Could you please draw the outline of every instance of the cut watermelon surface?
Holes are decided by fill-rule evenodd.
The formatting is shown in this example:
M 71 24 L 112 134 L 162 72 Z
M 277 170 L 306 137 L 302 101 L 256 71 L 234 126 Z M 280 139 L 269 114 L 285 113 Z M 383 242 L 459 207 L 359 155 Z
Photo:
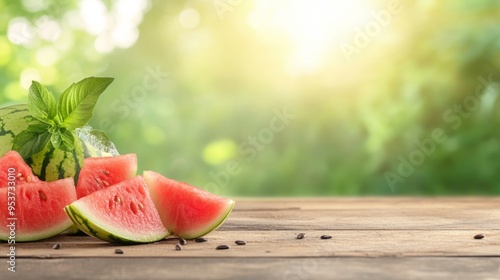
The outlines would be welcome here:
M 14 151 L 10 151 L 3 155 L 0 159 L 0 188 L 7 187 L 8 183 L 8 177 L 13 174 L 15 175 L 17 184 L 20 184 L 26 182 L 34 182 L 41 181 L 33 173 L 30 167 L 25 163 L 23 159 L 18 152 Z
M 128 154 L 124 155 L 111 157 L 102 157 L 88 158 L 84 159 L 82 168 L 79 175 L 79 179 L 77 185 L 77 197 L 80 198 L 84 197 L 92 193 L 131 178 L 135 176 L 137 171 L 137 156 L 134 154 Z
M 234 206 L 235 202 L 230 199 L 218 196 L 202 189 L 167 178 L 158 173 L 151 171 L 144 171 L 143 175 L 151 194 L 152 199 L 157 209 L 163 223 L 171 234 L 187 239 L 193 239 L 205 235 L 221 226 L 230 213 Z
M 10 225 L 14 225 L 15 238 L 15 242 L 34 241 L 51 237 L 60 233 L 67 229 L 73 224 L 64 212 L 63 208 L 76 200 L 76 193 L 73 178 L 68 178 L 50 182 L 37 181 L 37 182 L 16 184 L 14 188 L 0 188 L 0 219 Z M 11 235 L 11 228 L 3 225 L 0 229 L 0 240 L 7 240 Z M 15 202 L 14 207 L 7 211 L 8 207 L 13 200 Z M 9 197 L 13 197 L 11 192 L 15 192 L 15 200 L 9 199 Z
M 152 201 L 147 187 L 141 175 L 136 177 L 126 180 L 114 185 L 95 192 L 74 202 L 64 208 L 67 214 L 82 231 L 101 240 L 118 243 L 143 243 L 154 242 L 163 239 L 168 235 L 168 231 L 163 225 L 156 209 Z

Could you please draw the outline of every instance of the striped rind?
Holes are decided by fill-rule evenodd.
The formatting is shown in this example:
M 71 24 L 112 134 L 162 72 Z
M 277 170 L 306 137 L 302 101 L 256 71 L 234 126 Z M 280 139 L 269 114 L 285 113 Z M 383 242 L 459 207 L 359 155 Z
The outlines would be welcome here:
M 35 123 L 36 121 L 29 113 L 27 105 L 15 105 L 1 108 L 0 109 L 0 155 L 4 154 L 11 150 L 13 142 L 14 137 L 18 134 L 23 131 L 31 124 Z
M 78 228 L 85 233 L 96 238 L 113 243 L 149 243 L 158 241 L 164 239 L 168 234 L 168 232 L 165 233 L 149 240 L 145 240 L 139 236 L 135 238 L 133 236 L 127 237 L 114 234 L 93 222 L 92 223 L 92 219 L 86 218 L 93 216 L 85 212 L 84 207 L 78 207 L 78 201 L 65 207 L 64 209 L 69 217 Z M 95 216 L 93 219 L 97 219 Z
M 70 177 L 74 177 L 76 183 L 80 169 L 83 164 L 83 159 L 89 157 L 95 157 L 114 156 L 111 154 L 97 149 L 88 143 L 84 142 L 77 138 L 75 148 L 72 152 L 66 152 L 55 149 L 49 145 L 45 149 L 29 158 L 25 159 L 26 163 L 32 168 L 34 174 L 42 180 L 47 181 L 53 181 L 64 178 Z M 13 141 L 15 136 L 26 129 L 31 124 L 38 122 L 30 113 L 26 104 L 21 104 L 0 108 L 0 156 L 4 154 L 12 149 Z
M 87 219 L 84 215 L 80 214 L 80 211 L 73 205 L 67 205 L 64 209 L 67 214 L 75 225 L 82 231 L 90 236 L 106 241 L 110 242 L 119 243 L 137 243 L 130 240 L 116 236 L 99 227 Z

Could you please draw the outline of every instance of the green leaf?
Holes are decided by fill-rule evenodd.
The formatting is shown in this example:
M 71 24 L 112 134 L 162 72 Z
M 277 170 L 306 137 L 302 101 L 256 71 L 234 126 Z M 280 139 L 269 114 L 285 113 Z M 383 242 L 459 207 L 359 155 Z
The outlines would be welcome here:
M 60 149 L 68 152 L 72 151 L 75 147 L 75 138 L 73 134 L 74 133 L 69 130 L 66 130 L 60 134 L 61 136 L 61 142 Z
M 47 131 L 40 133 L 34 131 L 26 130 L 17 135 L 14 139 L 12 148 L 20 153 L 21 156 L 25 159 L 30 157 L 35 154 L 36 154 L 44 149 L 50 138 L 50 133 Z
M 105 132 L 100 130 L 94 129 L 89 126 L 85 126 L 77 129 L 75 131 L 78 137 L 85 142 L 98 149 L 99 150 L 115 155 L 119 154 L 115 146 L 111 141 Z
M 62 139 L 61 141 L 61 136 L 59 131 L 55 131 L 50 134 L 50 141 L 54 148 L 59 149 L 61 145 Z
M 54 148 L 68 152 L 72 151 L 74 149 L 75 145 L 75 138 L 72 132 L 71 131 L 64 128 L 60 129 L 62 130 L 55 131 L 51 134 L 50 139 L 51 142 L 54 147 Z
M 92 118 L 93 110 L 100 95 L 112 82 L 113 78 L 91 77 L 82 80 L 75 84 L 73 84 L 63 92 L 59 99 L 58 106 L 58 116 L 62 126 L 70 130 L 73 130 L 83 126 Z
M 28 102 L 28 108 L 32 116 L 37 119 L 45 123 L 49 123 L 49 121 L 54 119 L 57 114 L 57 103 L 52 93 L 37 81 L 32 81 L 32 84 L 29 89 Z
M 32 124 L 28 126 L 27 130 L 30 131 L 35 132 L 39 134 L 46 132 L 48 132 L 50 127 L 48 124 L 42 123 L 35 123 L 37 124 Z

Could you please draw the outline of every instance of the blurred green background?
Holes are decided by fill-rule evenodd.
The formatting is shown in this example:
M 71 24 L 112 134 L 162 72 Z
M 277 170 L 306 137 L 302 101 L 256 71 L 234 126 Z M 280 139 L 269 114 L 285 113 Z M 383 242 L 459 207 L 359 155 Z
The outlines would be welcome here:
M 495 0 L 402 1 L 324 0 L 297 1 L 221 0 L 186 1 L 132 0 L 107 1 L 31 0 L 14 1 L 0 0 L 0 105 L 26 103 L 30 80 L 37 80 L 59 94 L 71 83 L 89 76 L 108 76 L 117 78 L 99 100 L 91 125 L 106 131 L 121 153 L 137 153 L 141 170 L 150 169 L 223 195 L 256 196 L 399 195 L 500 194 L 500 141 L 498 101 L 500 55 L 500 2 Z

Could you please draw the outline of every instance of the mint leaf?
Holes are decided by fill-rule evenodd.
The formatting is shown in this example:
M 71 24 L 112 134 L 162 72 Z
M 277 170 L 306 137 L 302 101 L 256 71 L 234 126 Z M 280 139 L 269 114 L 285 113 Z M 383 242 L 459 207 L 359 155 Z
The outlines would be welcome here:
M 77 136 L 86 143 L 89 144 L 99 150 L 109 153 L 113 155 L 117 155 L 119 154 L 115 146 L 108 137 L 106 133 L 103 131 L 95 129 L 89 126 L 85 126 L 75 130 Z
M 44 132 L 40 133 L 34 131 L 26 130 L 17 135 L 14 139 L 13 146 L 12 148 L 20 153 L 21 156 L 25 159 L 31 157 L 32 155 L 36 154 L 44 149 L 50 138 L 50 133 L 45 130 Z
M 74 149 L 75 145 L 75 138 L 72 132 L 71 131 L 64 128 L 60 129 L 62 130 L 59 130 L 52 132 L 50 136 L 50 140 L 54 148 L 68 152 L 72 151 Z
M 59 99 L 58 106 L 58 114 L 59 120 L 62 126 L 70 130 L 72 130 L 84 126 L 92 117 L 94 107 L 101 93 L 111 84 L 114 79 L 111 78 L 88 77 L 72 85 L 62 93 Z
M 49 123 L 49 121 L 54 119 L 57 114 L 57 103 L 52 93 L 37 81 L 32 81 L 32 84 L 29 89 L 28 102 L 28 108 L 32 116 L 37 119 L 45 123 Z

